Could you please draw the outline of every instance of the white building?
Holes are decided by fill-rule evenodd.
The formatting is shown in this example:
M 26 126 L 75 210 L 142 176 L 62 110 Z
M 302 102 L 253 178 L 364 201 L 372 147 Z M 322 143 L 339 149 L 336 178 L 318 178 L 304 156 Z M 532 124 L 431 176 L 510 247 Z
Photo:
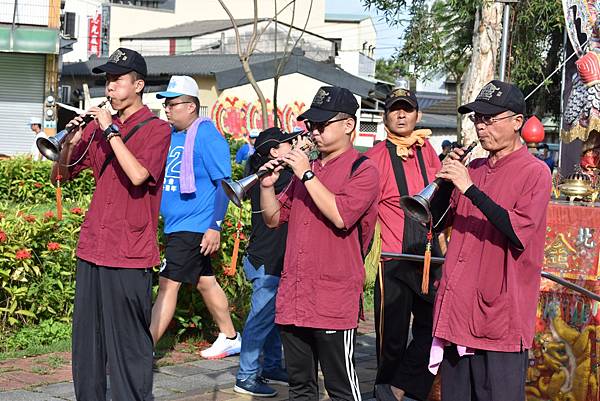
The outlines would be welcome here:
M 121 45 L 121 38 L 157 29 L 170 27 L 194 21 L 228 19 L 227 15 L 217 0 L 177 0 L 153 1 L 101 0 L 65 0 L 64 12 L 72 13 L 70 17 L 74 26 L 74 35 L 79 43 L 71 53 L 64 58 L 65 62 L 84 61 L 90 58 L 88 52 L 90 20 L 100 14 L 104 31 L 101 32 L 103 43 L 102 55 L 108 55 Z M 245 0 L 225 0 L 225 4 L 229 7 L 236 19 L 253 18 L 252 2 Z M 280 13 L 279 21 L 297 24 L 302 15 L 302 26 L 304 26 L 310 2 L 296 1 L 296 20 L 291 22 L 291 6 Z M 289 0 L 259 0 L 258 18 L 272 18 L 275 14 L 275 3 L 280 9 L 288 5 Z M 308 26 L 321 25 L 325 4 L 325 0 L 315 0 L 309 17 Z
M 341 14 L 325 14 L 322 25 L 311 28 L 311 31 L 322 36 L 332 39 L 337 44 L 337 51 L 336 64 L 346 71 L 355 75 L 363 77 L 373 78 L 375 74 L 375 61 L 374 54 L 377 38 L 377 34 L 371 17 L 367 15 Z
M 162 28 L 121 38 L 121 46 L 136 50 L 145 56 L 160 55 L 199 54 L 237 54 L 236 32 L 230 20 L 210 20 L 190 22 L 167 28 Z M 280 53 L 285 50 L 289 52 L 295 46 L 301 48 L 307 56 L 318 61 L 328 61 L 333 60 L 335 53 L 335 45 L 331 40 L 283 23 L 275 23 L 267 19 L 260 19 L 257 23 L 256 31 L 261 33 L 254 54 Z M 242 49 L 247 48 L 254 30 L 254 19 L 239 19 L 237 25 Z
M 68 13 L 69 27 L 78 43 L 73 46 L 74 50 L 63 57 L 64 62 L 86 61 L 96 41 L 100 40 L 102 47 L 99 55 L 107 56 L 120 46 L 138 46 L 145 54 L 167 54 L 164 49 L 175 49 L 177 54 L 196 51 L 202 48 L 206 51 L 226 35 L 225 40 L 231 39 L 231 33 L 221 26 L 219 30 L 209 31 L 207 24 L 228 20 L 228 16 L 217 0 L 177 0 L 155 1 L 99 0 L 65 0 L 64 13 Z M 309 42 L 320 49 L 333 53 L 336 64 L 349 73 L 364 77 L 373 77 L 375 70 L 374 52 L 376 40 L 376 33 L 371 17 L 363 15 L 325 14 L 325 0 L 314 0 L 309 14 L 310 1 L 299 0 L 290 5 L 290 0 L 258 0 L 258 17 L 262 20 L 273 18 L 276 14 L 275 7 L 280 11 L 278 15 L 278 32 L 287 33 L 284 23 L 301 29 L 306 25 L 307 34 L 302 47 L 310 58 L 311 52 L 307 48 Z M 253 17 L 253 2 L 246 0 L 224 0 L 236 20 L 246 22 Z M 161 44 L 156 33 L 166 34 L 171 28 L 175 31 L 182 27 L 196 35 L 187 37 L 167 35 Z M 265 42 L 274 37 L 274 27 L 270 36 L 266 36 Z M 331 44 L 324 44 L 324 39 L 335 43 L 335 50 Z M 101 24 L 100 29 L 93 23 L 98 22 L 99 15 Z M 292 5 L 296 7 L 292 21 Z M 146 42 L 134 44 L 138 39 Z M 222 52 L 223 47 L 213 52 Z

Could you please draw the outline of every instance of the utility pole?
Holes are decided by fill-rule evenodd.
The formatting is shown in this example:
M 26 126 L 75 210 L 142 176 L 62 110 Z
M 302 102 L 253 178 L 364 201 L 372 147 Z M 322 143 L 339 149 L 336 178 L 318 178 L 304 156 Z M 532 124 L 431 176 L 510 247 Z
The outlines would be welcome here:
M 508 53 L 509 30 L 510 20 L 510 7 L 511 3 L 518 3 L 518 0 L 497 0 L 501 3 L 504 3 L 503 16 L 502 34 L 501 43 L 501 51 L 499 73 L 499 80 L 504 81 L 506 76 L 506 68 Z

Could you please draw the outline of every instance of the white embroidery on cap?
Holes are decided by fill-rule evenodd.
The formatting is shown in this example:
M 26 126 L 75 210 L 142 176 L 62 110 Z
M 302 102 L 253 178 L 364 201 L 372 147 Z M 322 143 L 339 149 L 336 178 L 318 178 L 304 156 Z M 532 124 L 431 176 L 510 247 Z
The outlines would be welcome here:
M 494 95 L 498 97 L 502 95 L 502 92 L 499 87 L 496 86 L 492 83 L 488 83 L 480 92 L 476 99 L 477 100 L 483 99 L 489 101 Z
M 325 101 L 329 102 L 330 100 L 330 94 L 322 88 L 321 87 L 315 96 L 315 97 L 313 101 L 313 104 L 322 105 Z
M 120 60 L 124 60 L 123 61 L 127 60 L 127 56 L 124 52 L 119 49 L 118 49 L 109 57 L 109 61 L 114 63 L 118 63 Z

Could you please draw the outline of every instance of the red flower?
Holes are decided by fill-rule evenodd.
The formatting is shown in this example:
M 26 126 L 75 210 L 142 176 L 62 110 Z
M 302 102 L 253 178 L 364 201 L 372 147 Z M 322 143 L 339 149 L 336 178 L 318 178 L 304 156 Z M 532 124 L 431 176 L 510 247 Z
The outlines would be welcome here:
M 59 243 L 55 242 L 49 242 L 47 245 L 47 249 L 50 251 L 56 251 L 60 250 L 61 246 Z
M 48 211 L 44 213 L 44 217 L 46 220 L 49 219 L 54 218 L 54 213 L 52 211 Z
M 31 253 L 26 249 L 21 249 L 17 251 L 15 256 L 17 260 L 31 259 Z
M 25 221 L 30 222 L 30 223 L 35 221 L 36 219 L 37 218 L 33 215 L 24 215 L 23 218 Z
M 17 216 L 20 217 L 24 215 L 23 211 L 18 210 L 20 211 L 17 212 Z
M 40 183 L 37 182 L 33 184 L 36 188 L 42 188 L 43 185 Z
M 246 238 L 245 234 L 244 233 L 240 233 L 240 237 L 239 235 L 240 240 L 245 240 Z
M 225 220 L 225 223 L 227 227 L 232 227 L 233 224 L 232 224 L 230 220 Z
M 7 236 L 5 232 L 1 230 L 0 231 L 0 243 L 5 242 L 7 240 Z
M 5 214 L 4 213 L 0 213 L 0 220 L 4 219 L 5 218 Z
M 82 209 L 78 207 L 73 207 L 75 208 L 70 209 L 70 212 L 74 214 L 81 215 L 83 214 L 83 210 Z

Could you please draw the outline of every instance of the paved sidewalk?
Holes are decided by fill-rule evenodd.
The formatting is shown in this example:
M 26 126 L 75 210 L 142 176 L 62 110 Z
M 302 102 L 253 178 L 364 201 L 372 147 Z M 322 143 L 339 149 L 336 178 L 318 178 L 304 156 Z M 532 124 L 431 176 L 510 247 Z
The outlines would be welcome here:
M 247 400 L 253 398 L 232 392 L 238 365 L 238 357 L 230 357 L 225 359 L 214 361 L 205 360 L 183 361 L 170 366 L 159 367 L 154 376 L 154 394 L 156 401 L 178 400 L 183 401 L 212 401 Z M 35 384 L 35 379 L 31 379 L 29 383 L 24 382 L 25 374 L 20 374 L 18 370 L 9 366 L 10 360 L 0 364 L 0 389 L 15 388 L 7 391 L 0 391 L 0 401 L 54 401 L 75 400 L 72 381 L 53 382 L 53 376 L 42 374 L 43 379 Z M 363 400 L 371 398 L 376 371 L 375 340 L 373 321 L 370 319 L 359 327 L 355 352 L 356 364 Z M 280 392 L 273 400 L 284 400 L 288 398 L 287 387 L 273 385 Z M 70 380 L 70 364 L 67 359 L 67 363 L 59 368 L 62 373 L 69 372 L 66 380 Z M 51 364 L 51 358 L 68 358 L 68 355 L 59 355 L 54 357 L 42 356 L 43 362 Z M 327 398 L 325 394 L 321 376 L 319 387 L 323 393 L 323 399 Z M 23 384 L 16 386 L 19 381 Z M 107 400 L 111 399 L 109 394 Z

